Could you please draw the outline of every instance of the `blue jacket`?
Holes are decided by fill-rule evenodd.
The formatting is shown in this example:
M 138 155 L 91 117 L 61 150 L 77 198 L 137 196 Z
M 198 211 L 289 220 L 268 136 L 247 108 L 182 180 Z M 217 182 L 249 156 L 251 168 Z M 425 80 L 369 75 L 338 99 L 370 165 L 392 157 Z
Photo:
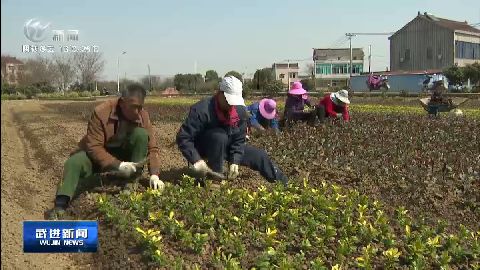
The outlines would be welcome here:
M 259 102 L 256 102 L 251 105 L 247 107 L 247 109 L 250 113 L 251 115 L 249 119 L 249 124 L 252 126 L 260 125 L 267 129 L 269 127 L 279 131 L 279 124 L 277 119 L 276 118 L 269 120 L 263 117 L 260 112 L 259 107 Z
M 213 96 L 202 100 L 191 106 L 189 114 L 177 134 L 176 141 L 180 151 L 189 163 L 193 164 L 202 159 L 195 147 L 195 143 L 204 131 L 214 128 L 224 128 L 229 137 L 229 141 L 232 143 L 229 146 L 229 161 L 236 164 L 240 164 L 244 153 L 244 148 L 246 140 L 247 114 L 244 106 L 235 106 L 240 119 L 237 127 L 231 127 L 223 125 L 219 120 L 215 111 L 215 100 Z

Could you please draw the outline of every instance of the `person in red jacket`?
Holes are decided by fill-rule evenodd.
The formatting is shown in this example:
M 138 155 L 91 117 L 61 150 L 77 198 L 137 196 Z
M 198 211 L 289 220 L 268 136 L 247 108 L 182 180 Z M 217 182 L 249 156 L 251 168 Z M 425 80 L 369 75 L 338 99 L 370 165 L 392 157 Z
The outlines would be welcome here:
M 325 118 L 330 117 L 334 118 L 343 117 L 343 121 L 349 121 L 350 119 L 348 107 L 350 103 L 348 96 L 348 90 L 340 90 L 340 91 L 333 93 L 325 95 L 323 99 L 321 99 L 317 106 L 317 114 L 320 122 L 324 122 Z

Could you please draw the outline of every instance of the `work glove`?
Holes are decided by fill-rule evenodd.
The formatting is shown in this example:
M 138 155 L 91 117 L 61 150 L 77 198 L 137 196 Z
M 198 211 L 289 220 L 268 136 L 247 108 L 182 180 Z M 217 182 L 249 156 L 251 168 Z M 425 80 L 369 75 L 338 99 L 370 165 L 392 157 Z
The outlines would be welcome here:
M 211 171 L 211 170 L 208 166 L 204 160 L 198 160 L 193 166 L 193 171 L 197 174 L 202 177 L 206 176 L 209 171 Z
M 164 189 L 165 185 L 163 181 L 161 181 L 157 175 L 151 175 L 149 181 L 150 184 L 150 188 L 157 190 L 157 189 L 161 191 Z
M 120 172 L 124 177 L 128 177 L 132 176 L 132 174 L 136 172 L 136 167 L 134 162 L 121 162 L 118 168 L 118 169 Z
M 231 164 L 229 168 L 228 178 L 231 179 L 236 179 L 234 178 L 238 177 L 239 173 L 239 166 L 236 164 Z
M 336 118 L 342 118 L 343 115 L 341 113 L 337 113 L 336 116 Z
M 314 109 L 307 107 L 306 106 L 303 110 L 304 113 L 308 113 L 312 111 Z

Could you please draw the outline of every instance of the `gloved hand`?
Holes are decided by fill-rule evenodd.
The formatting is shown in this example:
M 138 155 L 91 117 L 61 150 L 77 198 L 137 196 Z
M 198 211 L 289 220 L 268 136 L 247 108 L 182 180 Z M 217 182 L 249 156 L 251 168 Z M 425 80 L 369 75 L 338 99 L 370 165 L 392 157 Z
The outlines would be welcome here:
M 230 179 L 236 179 L 234 178 L 238 177 L 239 173 L 239 166 L 236 164 L 231 164 L 229 168 L 229 172 L 228 177 Z
M 336 118 L 342 118 L 343 115 L 341 113 L 337 113 L 336 116 Z
M 204 160 L 198 160 L 193 166 L 193 168 L 194 172 L 202 177 L 203 177 L 211 170 L 208 166 Z
M 121 162 L 118 169 L 124 177 L 129 177 L 134 173 L 136 172 L 136 167 L 134 162 Z
M 165 185 L 163 181 L 161 181 L 157 175 L 151 175 L 150 178 L 149 182 L 150 184 L 150 188 L 157 190 L 157 189 L 161 191 L 164 189 Z

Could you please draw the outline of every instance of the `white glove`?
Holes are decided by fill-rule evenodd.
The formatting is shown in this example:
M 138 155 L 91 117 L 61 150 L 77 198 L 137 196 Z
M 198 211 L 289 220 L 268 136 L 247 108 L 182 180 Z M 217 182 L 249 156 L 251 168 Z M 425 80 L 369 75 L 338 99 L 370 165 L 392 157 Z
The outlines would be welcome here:
M 157 189 L 161 191 L 164 189 L 165 185 L 163 181 L 161 181 L 157 175 L 152 175 L 151 174 L 149 184 L 150 182 L 150 188 L 157 190 L 155 189 Z
M 236 179 L 234 178 L 238 177 L 239 173 L 239 166 L 236 164 L 231 164 L 229 168 L 229 172 L 228 177 L 230 179 Z
M 136 167 L 134 162 L 121 162 L 118 169 L 122 174 L 122 175 L 126 177 L 130 177 L 132 174 L 136 172 Z
M 343 115 L 341 113 L 337 113 L 336 117 L 339 118 L 341 118 Z
M 211 171 L 211 170 L 208 166 L 204 160 L 198 160 L 193 166 L 194 171 L 199 174 L 199 175 L 204 176 L 208 173 L 207 172 Z

